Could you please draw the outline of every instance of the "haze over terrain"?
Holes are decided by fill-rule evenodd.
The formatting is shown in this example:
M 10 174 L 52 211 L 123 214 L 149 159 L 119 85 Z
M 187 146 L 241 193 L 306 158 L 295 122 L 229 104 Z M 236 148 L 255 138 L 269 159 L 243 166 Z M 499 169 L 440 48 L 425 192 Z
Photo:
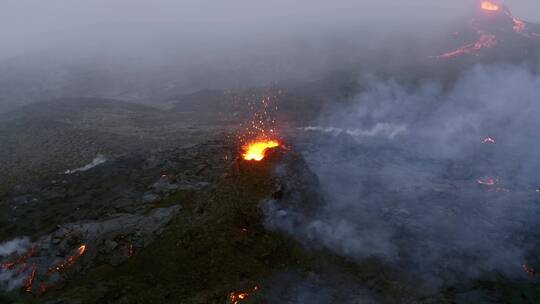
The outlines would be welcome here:
M 475 1 L 429 1 L 425 0 L 407 1 L 342 1 L 330 4 L 325 1 L 275 1 L 267 3 L 239 0 L 225 2 L 160 0 L 156 2 L 136 1 L 87 1 L 80 3 L 62 0 L 45 2 L 28 0 L 20 1 L 7 0 L 0 3 L 0 40 L 3 46 L 0 52 L 0 68 L 2 72 L 0 80 L 2 108 L 51 98 L 80 96 L 116 98 L 159 103 L 155 98 L 180 93 L 188 93 L 207 88 L 230 89 L 280 82 L 317 79 L 330 72 L 354 66 L 374 64 L 388 66 L 403 66 L 415 62 L 420 55 L 424 58 L 438 51 L 437 43 L 444 40 L 454 24 L 469 14 Z M 531 1 L 508 1 L 516 15 L 525 20 L 540 21 L 536 2 Z

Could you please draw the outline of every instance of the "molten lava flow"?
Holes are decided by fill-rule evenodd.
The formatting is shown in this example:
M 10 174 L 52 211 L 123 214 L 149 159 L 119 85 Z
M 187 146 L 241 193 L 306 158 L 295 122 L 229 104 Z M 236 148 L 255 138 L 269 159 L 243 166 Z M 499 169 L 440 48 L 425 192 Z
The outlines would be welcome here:
M 49 269 L 49 273 L 56 272 L 63 272 L 65 271 L 76 263 L 79 258 L 85 253 L 86 249 L 86 245 L 82 244 L 77 250 L 77 254 L 70 256 L 64 261 L 60 264 Z
M 231 292 L 229 296 L 229 303 L 233 304 L 237 304 L 248 299 L 251 295 L 259 290 L 259 288 L 260 287 L 256 286 L 249 292 Z
M 481 4 L 481 9 L 489 11 L 499 11 L 500 8 L 499 5 L 496 4 L 490 1 L 482 1 Z
M 21 256 L 17 255 L 15 255 L 11 261 L 4 263 L 0 265 L 0 269 L 7 269 L 11 270 L 20 265 L 23 265 L 23 267 L 27 267 L 26 263 L 36 252 L 36 247 L 32 247 L 28 252 Z
M 465 54 L 475 53 L 481 50 L 481 49 L 494 47 L 497 43 L 496 35 L 488 34 L 482 30 L 478 29 L 476 30 L 481 37 L 474 43 L 463 46 L 453 51 L 442 54 L 437 57 L 441 59 L 446 59 L 451 58 Z
M 33 283 L 34 282 L 37 270 L 37 268 L 35 264 L 32 267 L 32 271 L 30 275 L 26 280 L 24 286 L 24 291 L 30 293 L 32 293 Z
M 247 144 L 242 148 L 244 149 L 243 158 L 246 160 L 250 160 L 261 161 L 265 156 L 266 150 L 272 148 L 279 147 L 280 145 L 278 141 L 274 140 L 257 140 Z

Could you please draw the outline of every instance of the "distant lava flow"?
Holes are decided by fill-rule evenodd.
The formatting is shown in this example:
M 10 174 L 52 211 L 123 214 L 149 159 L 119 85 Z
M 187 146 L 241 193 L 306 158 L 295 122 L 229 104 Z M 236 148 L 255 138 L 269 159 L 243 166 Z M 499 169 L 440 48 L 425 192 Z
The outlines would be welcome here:
M 497 44 L 497 40 L 495 35 L 487 34 L 483 30 L 475 29 L 480 36 L 479 40 L 474 43 L 463 46 L 453 51 L 442 54 L 437 57 L 443 59 L 459 56 L 464 54 L 468 54 L 475 53 L 479 51 L 484 48 L 491 48 Z
M 540 39 L 540 34 L 534 32 L 530 30 L 531 25 L 514 16 L 511 12 L 508 7 L 496 3 L 492 1 L 481 1 L 477 15 L 471 20 L 471 29 L 478 38 L 475 42 L 471 42 L 456 49 L 437 56 L 440 59 L 446 59 L 468 54 L 471 55 L 478 55 L 481 50 L 496 47 L 500 42 L 508 40 L 507 33 L 515 33 L 528 38 Z M 505 37 L 498 37 L 502 35 Z
M 245 145 L 244 148 L 243 159 L 248 160 L 261 161 L 265 156 L 267 149 L 275 148 L 280 146 L 279 142 L 275 140 L 256 140 Z

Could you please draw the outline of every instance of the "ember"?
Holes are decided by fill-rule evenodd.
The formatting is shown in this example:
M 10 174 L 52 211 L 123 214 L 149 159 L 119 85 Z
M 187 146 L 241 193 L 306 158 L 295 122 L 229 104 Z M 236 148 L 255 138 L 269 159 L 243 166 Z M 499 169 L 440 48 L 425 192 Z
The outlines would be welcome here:
M 499 5 L 496 4 L 490 1 L 482 1 L 481 4 L 481 9 L 489 11 L 498 11 L 500 9 Z
M 231 292 L 229 296 L 229 303 L 233 304 L 237 304 L 244 301 L 248 299 L 251 295 L 259 290 L 259 288 L 260 287 L 256 286 L 249 292 Z
M 32 271 L 30 275 L 26 280 L 24 286 L 24 291 L 30 293 L 32 293 L 33 283 L 35 279 L 37 268 L 35 264 L 32 267 Z
M 81 245 L 77 250 L 77 254 L 68 257 L 64 262 L 56 266 L 49 269 L 49 273 L 54 272 L 61 272 L 65 271 L 76 263 L 79 258 L 85 253 L 86 249 L 86 245 Z
M 242 148 L 244 149 L 243 158 L 246 160 L 250 160 L 261 161 L 265 156 L 267 149 L 275 148 L 280 146 L 279 142 L 275 140 L 257 140 L 247 144 Z
M 27 253 L 21 256 L 17 255 L 9 262 L 4 263 L 0 265 L 0 269 L 12 269 L 20 265 L 25 265 L 25 268 L 27 262 L 36 252 L 36 248 L 32 247 Z
M 267 96 L 262 98 L 261 102 L 250 103 L 250 110 L 253 115 L 248 125 L 242 124 L 240 132 L 237 136 L 238 140 L 242 143 L 242 157 L 246 160 L 261 161 L 265 156 L 267 149 L 278 147 L 281 145 L 277 139 L 279 136 L 276 127 L 276 123 L 274 116 L 277 106 L 273 105 L 278 96 Z

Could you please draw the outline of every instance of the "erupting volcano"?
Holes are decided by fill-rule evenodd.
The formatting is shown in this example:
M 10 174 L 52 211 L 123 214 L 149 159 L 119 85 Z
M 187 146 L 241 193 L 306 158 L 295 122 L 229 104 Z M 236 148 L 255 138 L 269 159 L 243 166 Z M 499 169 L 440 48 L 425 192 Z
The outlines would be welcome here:
M 493 1 L 481 1 L 475 15 L 470 22 L 469 28 L 459 32 L 459 36 L 465 37 L 463 40 L 464 45 L 454 50 L 438 55 L 437 58 L 442 59 L 447 59 L 467 55 L 479 56 L 484 50 L 491 49 L 500 49 L 500 55 L 509 56 L 517 52 L 522 53 L 532 46 L 531 43 L 534 43 L 534 47 L 538 47 L 540 28 L 536 25 L 526 22 L 514 16 L 508 7 Z
M 250 108 L 252 115 L 252 117 L 248 125 L 240 130 L 240 134 L 236 137 L 245 144 L 242 145 L 242 158 L 249 161 L 262 161 L 268 149 L 279 147 L 282 144 L 277 140 L 276 123 L 274 116 L 274 112 L 278 108 L 273 104 L 277 96 L 266 96 L 256 103 L 250 103 Z
M 258 141 L 251 142 L 247 144 L 242 148 L 244 149 L 243 158 L 247 160 L 261 161 L 265 156 L 266 150 L 280 146 L 279 142 L 275 140 L 256 140 Z

